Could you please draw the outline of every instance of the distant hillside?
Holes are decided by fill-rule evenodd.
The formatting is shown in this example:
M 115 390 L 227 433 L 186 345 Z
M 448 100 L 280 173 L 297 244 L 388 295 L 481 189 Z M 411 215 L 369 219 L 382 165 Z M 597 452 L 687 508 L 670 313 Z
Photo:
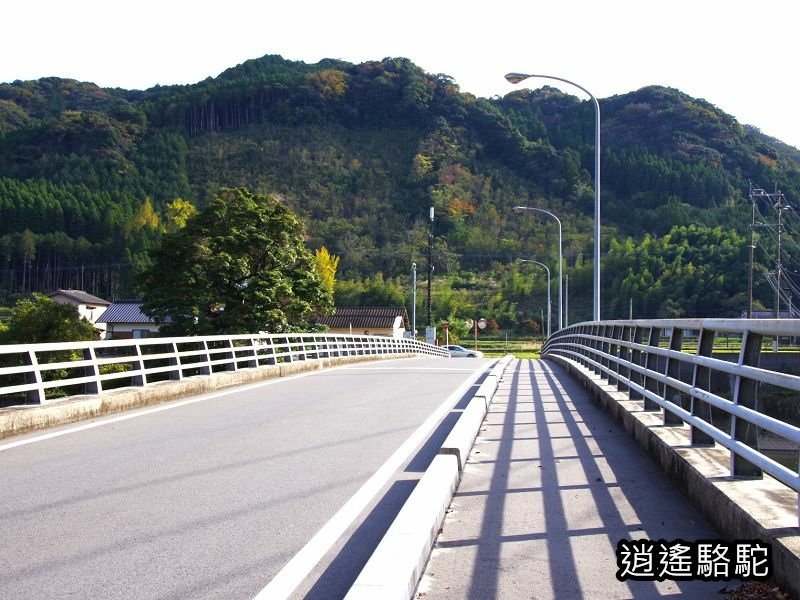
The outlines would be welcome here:
M 350 278 L 406 275 L 411 261 L 425 262 L 428 206 L 436 206 L 436 273 L 453 275 L 491 272 L 518 256 L 554 257 L 554 228 L 544 221 L 512 214 L 510 208 L 518 203 L 543 207 L 558 214 L 564 224 L 564 251 L 568 268 L 574 268 L 574 291 L 589 287 L 583 265 L 592 255 L 594 112 L 589 103 L 551 88 L 516 91 L 502 98 L 482 99 L 461 92 L 451 77 L 426 73 L 405 58 L 391 58 L 356 65 L 328 59 L 312 65 L 265 55 L 193 85 L 161 86 L 142 91 L 99 88 L 93 84 L 55 78 L 0 84 L 0 301 L 28 291 L 55 286 L 84 287 L 106 296 L 130 295 L 130 275 L 159 237 L 167 204 L 180 197 L 203 207 L 219 187 L 246 186 L 257 192 L 276 191 L 307 221 L 311 247 L 325 246 L 341 257 L 340 276 Z M 663 237 L 675 227 L 720 227 L 743 235 L 749 222 L 748 184 L 781 189 L 791 200 L 800 197 L 800 151 L 741 124 L 713 105 L 670 88 L 655 86 L 601 100 L 603 249 L 611 251 L 613 239 Z

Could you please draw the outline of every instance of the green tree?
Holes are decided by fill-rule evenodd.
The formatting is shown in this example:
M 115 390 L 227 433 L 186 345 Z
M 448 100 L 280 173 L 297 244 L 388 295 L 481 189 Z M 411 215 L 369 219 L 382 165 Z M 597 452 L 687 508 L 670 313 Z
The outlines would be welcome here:
M 25 343 L 23 344 L 56 342 L 87 341 L 99 339 L 99 333 L 90 322 L 80 317 L 76 307 L 66 304 L 60 304 L 41 294 L 34 294 L 30 297 L 17 301 L 16 306 L 6 324 L 5 330 L 0 331 L 0 343 L 6 344 Z
M 313 254 L 305 247 L 303 226 L 294 214 L 272 195 L 255 195 L 244 189 L 221 189 L 205 210 L 189 218 L 184 228 L 164 235 L 160 247 L 152 253 L 152 265 L 144 269 L 137 280 L 144 301 L 142 310 L 161 324 L 163 333 L 175 335 L 298 331 L 309 328 L 312 318 L 332 310 L 332 299 L 315 270 Z

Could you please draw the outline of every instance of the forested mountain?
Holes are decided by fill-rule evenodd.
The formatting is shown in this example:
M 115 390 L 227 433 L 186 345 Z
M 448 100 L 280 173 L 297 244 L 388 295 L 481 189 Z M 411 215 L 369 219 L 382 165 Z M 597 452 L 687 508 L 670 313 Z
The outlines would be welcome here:
M 557 268 L 557 230 L 552 220 L 511 213 L 514 205 L 536 206 L 556 213 L 563 223 L 565 268 L 569 276 L 570 323 L 591 317 L 594 110 L 590 103 L 548 87 L 486 99 L 462 93 L 451 77 L 426 73 L 405 58 L 391 58 L 356 65 L 333 60 L 310 64 L 265 55 L 195 84 L 130 91 L 56 78 L 0 84 L 0 303 L 9 303 L 22 294 L 64 287 L 81 288 L 107 298 L 132 296 L 133 271 L 149 262 L 149 252 L 170 220 L 169 204 L 180 198 L 203 208 L 221 187 L 246 187 L 257 193 L 275 192 L 305 221 L 311 249 L 324 246 L 341 258 L 337 303 L 407 301 L 410 264 L 426 265 L 429 206 L 435 206 L 435 308 L 438 319 L 483 313 L 507 328 L 540 316 L 545 283 L 541 273 L 516 258 L 534 258 Z M 800 151 L 741 124 L 715 106 L 667 87 L 652 86 L 602 100 L 603 318 L 634 316 L 737 316 L 746 309 L 747 255 L 751 217 L 750 185 L 782 191 L 790 204 L 800 197 Z M 774 295 L 766 275 L 775 269 L 773 234 L 759 229 L 755 301 L 771 308 Z M 784 285 L 790 294 L 796 253 L 789 226 L 784 232 Z M 774 221 L 770 206 L 760 206 L 765 222 Z

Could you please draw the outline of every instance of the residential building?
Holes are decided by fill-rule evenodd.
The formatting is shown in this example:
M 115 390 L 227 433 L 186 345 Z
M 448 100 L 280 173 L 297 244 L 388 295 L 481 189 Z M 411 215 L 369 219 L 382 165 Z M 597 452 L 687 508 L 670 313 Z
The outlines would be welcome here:
M 158 335 L 160 329 L 153 319 L 142 313 L 140 300 L 114 300 L 99 320 L 106 326 L 107 332 L 105 339 L 134 339 L 152 337 Z
M 333 315 L 320 318 L 317 323 L 328 326 L 330 333 L 343 333 L 363 335 L 381 335 L 398 338 L 402 338 L 408 326 L 408 315 L 405 308 L 387 307 L 337 307 Z
M 105 324 L 99 321 L 100 318 L 111 303 L 105 300 L 87 293 L 81 290 L 63 289 L 59 289 L 47 295 L 51 300 L 60 304 L 69 304 L 75 306 L 77 309 L 79 317 L 84 318 L 95 326 L 100 332 L 101 338 L 105 338 Z

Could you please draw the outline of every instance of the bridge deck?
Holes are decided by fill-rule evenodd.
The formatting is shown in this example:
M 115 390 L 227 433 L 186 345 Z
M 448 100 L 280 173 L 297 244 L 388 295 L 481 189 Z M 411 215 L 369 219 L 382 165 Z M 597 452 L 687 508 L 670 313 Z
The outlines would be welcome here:
M 624 430 L 614 423 L 567 372 L 551 362 L 519 360 L 509 366 L 477 440 L 419 589 L 419 597 L 429 600 L 456 598 L 614 598 L 717 597 L 724 581 L 618 581 L 616 551 L 618 540 L 717 540 L 719 536 Z

